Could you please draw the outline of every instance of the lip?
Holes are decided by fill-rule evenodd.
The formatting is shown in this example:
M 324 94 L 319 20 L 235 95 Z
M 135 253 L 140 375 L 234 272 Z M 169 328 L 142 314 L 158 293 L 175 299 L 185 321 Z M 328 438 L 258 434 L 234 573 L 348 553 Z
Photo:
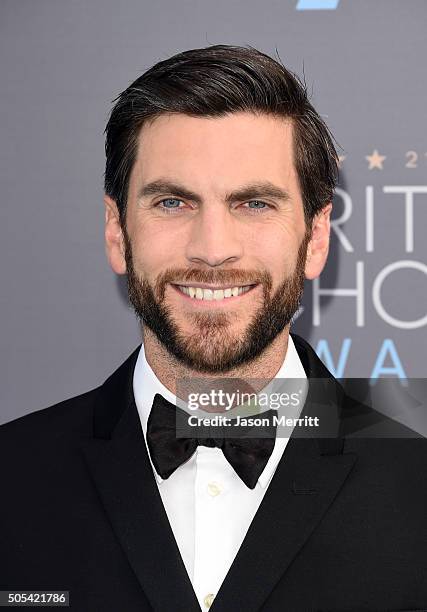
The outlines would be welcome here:
M 179 286 L 199 288 L 205 289 L 218 290 L 224 290 L 228 288 L 239 287 L 249 287 L 247 286 L 255 287 L 257 283 L 237 284 L 213 285 L 202 283 L 170 283 L 175 287 Z M 227 298 L 230 299 L 232 298 Z
M 193 306 L 200 308 L 224 308 L 230 303 L 234 303 L 245 298 L 245 297 L 253 292 L 259 284 L 243 285 L 237 285 L 238 286 L 250 286 L 251 288 L 246 292 L 240 295 L 222 299 L 223 300 L 201 300 L 194 298 L 192 298 L 178 289 L 178 284 L 171 284 L 171 286 L 176 293 L 190 304 Z M 223 289 L 237 286 L 235 285 L 221 286 L 222 287 L 217 286 L 198 284 L 183 284 L 180 286 L 197 287 L 209 289 Z

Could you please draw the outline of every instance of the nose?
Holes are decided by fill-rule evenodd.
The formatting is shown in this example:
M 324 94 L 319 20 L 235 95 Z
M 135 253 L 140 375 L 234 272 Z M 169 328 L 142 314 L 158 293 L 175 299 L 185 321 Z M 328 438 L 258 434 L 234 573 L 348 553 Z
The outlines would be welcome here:
M 226 263 L 234 263 L 242 257 L 243 251 L 243 237 L 239 232 L 238 223 L 226 205 L 219 202 L 210 202 L 200 209 L 199 213 L 193 221 L 186 250 L 186 257 L 193 264 L 204 264 L 213 267 Z

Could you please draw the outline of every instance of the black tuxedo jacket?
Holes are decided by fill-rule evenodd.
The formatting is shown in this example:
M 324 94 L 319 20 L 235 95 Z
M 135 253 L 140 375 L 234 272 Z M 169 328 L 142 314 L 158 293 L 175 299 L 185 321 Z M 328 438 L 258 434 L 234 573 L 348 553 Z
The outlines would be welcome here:
M 132 389 L 132 377 L 138 349 L 99 388 L 46 409 L 28 415 L 0 427 L 0 590 L 69 590 L 71 609 L 80 612 L 194 612 L 200 610 L 165 512 L 146 451 Z M 339 391 L 329 409 L 339 422 L 339 435 L 334 438 L 291 437 L 263 500 L 210 612 L 378 611 L 427 610 L 427 443 L 422 437 L 399 438 L 405 428 L 392 422 L 388 423 L 396 438 L 380 439 L 346 436 L 345 425 L 358 417 L 358 409 Z M 331 379 L 330 374 L 304 339 L 292 336 L 308 377 Z

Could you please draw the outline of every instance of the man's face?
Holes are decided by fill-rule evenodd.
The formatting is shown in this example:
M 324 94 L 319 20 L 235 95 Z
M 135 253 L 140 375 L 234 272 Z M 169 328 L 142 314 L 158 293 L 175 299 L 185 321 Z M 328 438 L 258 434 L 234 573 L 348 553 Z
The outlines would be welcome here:
M 310 237 L 305 225 L 302 200 L 293 159 L 292 126 L 289 121 L 264 115 L 238 113 L 219 118 L 196 118 L 183 115 L 163 115 L 143 127 L 140 134 L 137 158 L 130 179 L 124 240 L 130 299 L 138 315 L 172 354 L 192 369 L 207 373 L 225 372 L 258 356 L 290 322 L 298 307 L 303 287 L 307 245 Z

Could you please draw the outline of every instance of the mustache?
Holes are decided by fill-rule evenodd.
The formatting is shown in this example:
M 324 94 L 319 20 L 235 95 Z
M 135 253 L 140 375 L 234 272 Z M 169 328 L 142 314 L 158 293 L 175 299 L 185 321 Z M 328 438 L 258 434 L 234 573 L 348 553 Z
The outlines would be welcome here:
M 202 270 L 197 268 L 168 268 L 156 279 L 156 290 L 161 298 L 163 299 L 166 285 L 171 283 L 175 284 L 196 282 L 194 283 L 240 285 L 259 284 L 263 285 L 265 290 L 270 291 L 272 284 L 272 279 L 271 274 L 266 271 L 258 271 L 254 270 L 250 271 L 238 269 L 217 269 Z

